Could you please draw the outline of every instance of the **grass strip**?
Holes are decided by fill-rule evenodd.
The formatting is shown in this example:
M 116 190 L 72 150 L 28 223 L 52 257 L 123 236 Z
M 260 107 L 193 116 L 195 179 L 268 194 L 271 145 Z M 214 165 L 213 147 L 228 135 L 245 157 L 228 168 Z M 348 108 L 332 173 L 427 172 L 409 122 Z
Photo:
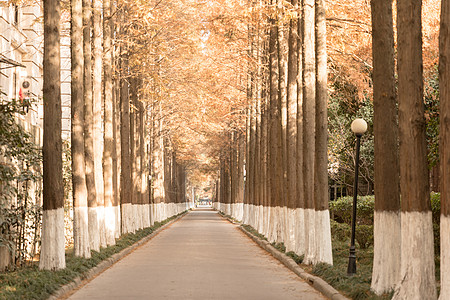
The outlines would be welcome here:
M 28 266 L 13 271 L 0 274 L 0 299 L 46 299 L 53 293 L 59 289 L 60 287 L 69 283 L 79 276 L 84 277 L 88 271 L 106 259 L 139 241 L 143 238 L 149 235 L 154 231 L 172 220 L 183 214 L 183 213 L 171 217 L 161 222 L 156 222 L 153 226 L 139 230 L 134 233 L 125 234 L 116 240 L 116 244 L 102 249 L 98 252 L 93 250 L 89 259 L 73 256 L 73 249 L 66 250 L 66 269 L 55 271 L 39 270 L 37 261 Z

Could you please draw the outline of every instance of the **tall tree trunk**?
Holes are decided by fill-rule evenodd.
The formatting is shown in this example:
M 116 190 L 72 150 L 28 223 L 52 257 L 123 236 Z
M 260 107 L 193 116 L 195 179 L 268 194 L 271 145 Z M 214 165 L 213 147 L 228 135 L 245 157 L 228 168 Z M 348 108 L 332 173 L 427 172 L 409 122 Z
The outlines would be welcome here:
M 275 19 L 271 19 L 270 39 L 269 43 L 270 67 L 270 117 L 269 121 L 270 127 L 270 156 L 269 160 L 270 168 L 270 185 L 271 215 L 270 222 L 272 226 L 272 229 L 268 236 L 270 242 L 280 242 L 281 235 L 280 228 L 280 219 L 279 215 L 281 204 L 283 197 L 283 156 L 281 103 L 280 94 L 278 93 L 279 87 L 279 70 L 277 50 L 278 28 L 275 23 Z
M 400 260 L 401 254 L 400 243 L 401 239 L 400 224 L 400 194 L 399 171 L 398 142 L 398 118 L 395 87 L 394 38 L 392 1 L 371 0 L 372 18 L 372 45 L 373 65 L 374 129 L 375 160 L 374 164 L 375 174 L 375 185 L 374 238 L 374 256 L 371 288 L 375 293 L 380 295 L 394 289 L 400 278 Z
M 115 244 L 115 232 L 116 228 L 115 215 L 113 204 L 114 193 L 113 188 L 113 154 L 114 150 L 113 127 L 114 110 L 113 109 L 113 93 L 112 70 L 112 51 L 113 51 L 111 43 L 111 4 L 110 0 L 103 0 L 103 10 L 104 14 L 103 23 L 103 73 L 104 71 L 103 86 L 104 116 L 104 141 L 103 164 L 104 203 L 105 240 L 106 244 L 111 245 Z
M 328 135 L 327 110 L 328 106 L 327 81 L 327 64 L 326 41 L 326 23 L 325 0 L 316 0 L 315 20 L 316 26 L 316 45 L 316 105 L 315 164 L 314 176 L 315 182 L 314 195 L 315 217 L 316 261 L 333 264 L 331 239 L 330 218 L 328 207 L 328 164 L 327 139 Z
M 107 243 L 106 242 L 105 219 L 104 212 L 104 195 L 103 172 L 102 164 L 103 162 L 103 146 L 102 119 L 102 34 L 102 20 L 101 16 L 102 12 L 102 1 L 98 0 L 92 0 L 93 4 L 93 60 L 94 58 L 92 75 L 93 81 L 93 122 L 94 156 L 94 170 L 96 187 L 97 205 L 96 209 L 99 235 L 99 242 L 101 247 L 106 247 Z
M 303 49 L 303 110 L 303 179 L 305 210 L 305 258 L 304 262 L 307 264 L 313 264 L 317 262 L 315 255 L 316 254 L 315 245 L 315 226 L 314 193 L 314 177 L 315 145 L 315 93 L 315 35 L 314 31 L 315 23 L 315 4 L 314 0 L 303 0 Z
M 440 239 L 441 262 L 440 271 L 441 286 L 439 300 L 450 299 L 450 203 L 450 109 L 450 39 L 450 33 L 449 29 L 450 23 L 450 1 L 446 0 L 442 0 L 441 5 L 440 42 L 439 76 L 440 88 L 440 163 L 441 167 L 440 171 L 441 181 L 440 189 L 441 193 Z
M 132 196 L 132 169 L 130 151 L 130 109 L 129 88 L 128 79 L 124 76 L 127 76 L 128 64 L 128 53 L 123 52 L 121 56 L 121 77 L 120 81 L 121 91 L 120 97 L 121 103 L 121 125 L 120 129 L 121 141 L 121 167 L 120 190 L 122 229 L 122 233 L 126 233 L 133 232 L 133 212 L 131 200 Z M 122 49 L 122 51 L 127 51 L 126 49 Z
M 90 246 L 91 250 L 99 251 L 100 245 L 97 209 L 97 195 L 94 161 L 94 129 L 93 106 L 93 99 L 92 66 L 91 35 L 91 28 L 92 8 L 90 0 L 83 0 L 83 44 L 84 66 L 84 117 L 85 121 L 84 128 L 84 139 L 86 167 L 86 180 L 88 211 L 88 226 Z
M 277 36 L 277 49 L 279 77 L 278 82 L 278 88 L 281 117 L 281 162 L 281 182 L 282 196 L 279 200 L 279 204 L 277 206 L 277 215 L 279 227 L 279 238 L 282 243 L 288 240 L 287 221 L 287 198 L 285 197 L 287 189 L 287 119 L 288 115 L 287 104 L 287 84 L 288 70 L 287 66 L 288 58 L 288 29 L 286 26 L 283 13 L 281 13 L 284 9 L 284 4 L 282 0 L 278 0 L 277 3 L 279 11 L 278 15 Z
M 138 208 L 139 204 L 138 202 L 139 198 L 138 194 L 137 181 L 138 168 L 137 168 L 139 157 L 138 158 L 137 144 L 139 139 L 137 130 L 136 122 L 138 113 L 136 103 L 137 105 L 137 79 L 133 76 L 130 80 L 130 139 L 130 152 L 131 174 L 131 206 L 133 218 L 131 220 L 132 231 L 139 229 L 139 225 Z
M 64 195 L 62 165 L 61 110 L 60 69 L 60 18 L 61 12 L 60 1 L 54 0 L 48 0 L 43 3 L 44 9 L 44 49 L 43 72 L 44 117 L 43 123 L 44 127 L 43 140 L 43 205 L 41 249 L 39 268 L 47 270 L 56 270 L 65 268 L 65 248 L 64 225 Z
M 297 88 L 298 62 L 298 17 L 295 17 L 290 20 L 289 29 L 289 38 L 288 42 L 289 46 L 288 53 L 287 93 L 287 106 L 288 114 L 287 118 L 286 155 L 287 167 L 286 171 L 287 177 L 287 187 L 286 194 L 288 211 L 286 216 L 287 226 L 287 239 L 285 240 L 286 252 L 295 251 L 296 247 L 295 245 L 296 239 L 295 234 L 296 222 L 296 208 L 297 186 L 297 161 L 296 157 L 297 151 L 296 147 L 297 139 L 297 99 L 298 95 Z M 294 8 L 298 10 L 298 1 L 296 0 L 291 1 Z
M 295 252 L 299 255 L 305 254 L 305 217 L 305 204 L 303 196 L 304 194 L 303 169 L 303 155 L 304 151 L 303 146 L 303 52 L 302 48 L 303 40 L 303 22 L 301 21 L 303 18 L 303 8 L 302 3 L 299 2 L 299 14 L 297 22 L 298 24 L 298 39 L 297 43 L 298 47 L 298 55 L 297 59 L 298 63 L 297 84 L 297 125 L 296 156 L 296 179 L 297 177 L 296 188 L 297 192 L 296 199 L 296 214 L 295 216 L 296 220 L 295 233 L 296 245 Z
M 74 252 L 76 256 L 90 257 L 90 253 L 88 227 L 88 218 L 87 195 L 85 172 L 84 137 L 83 135 L 84 129 L 84 108 L 83 93 L 84 89 L 83 84 L 83 31 L 82 0 L 71 0 L 71 139 L 73 196 L 74 218 Z
M 429 194 L 429 187 L 427 163 L 427 156 L 423 97 L 422 56 L 421 0 L 398 0 L 397 5 L 398 52 L 398 90 L 399 112 L 400 164 L 401 211 L 401 274 L 400 283 L 396 289 L 393 299 L 436 299 L 433 236 L 432 218 Z

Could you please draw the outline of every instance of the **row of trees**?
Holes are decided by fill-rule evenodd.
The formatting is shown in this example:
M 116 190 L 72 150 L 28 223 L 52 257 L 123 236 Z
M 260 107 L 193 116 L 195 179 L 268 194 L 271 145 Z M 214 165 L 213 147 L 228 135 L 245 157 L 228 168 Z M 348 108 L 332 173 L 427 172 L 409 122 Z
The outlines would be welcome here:
M 159 92 L 161 85 L 155 76 L 143 78 L 146 70 L 139 67 L 143 59 L 154 60 L 150 67 L 153 75 L 158 73 L 157 55 L 140 51 L 145 40 L 134 30 L 140 25 L 133 22 L 140 17 L 134 13 L 140 8 L 125 2 L 71 0 L 70 4 L 71 76 L 71 141 L 74 220 L 74 253 L 79 256 L 90 257 L 90 251 L 114 244 L 116 238 L 123 234 L 141 229 L 187 209 L 186 188 L 186 169 L 178 156 L 176 146 L 167 130 Z M 60 1 L 44 1 L 44 82 L 43 211 L 40 269 L 64 269 L 64 200 L 62 165 L 60 51 L 60 28 L 61 6 Z M 153 89 L 147 91 L 146 86 L 151 84 Z M 129 13 L 134 17 L 127 19 Z
M 245 198 L 243 209 L 243 222 L 249 224 L 268 237 L 270 242 L 284 242 L 287 251 L 294 251 L 300 255 L 305 255 L 305 262 L 312 264 L 320 262 L 332 263 L 330 224 L 328 207 L 327 144 L 327 67 L 325 23 L 325 7 L 322 1 L 310 1 L 285 3 L 280 1 L 254 3 L 255 10 L 253 22 L 249 23 L 249 56 L 253 59 L 249 65 L 249 73 L 247 93 L 249 103 L 246 140 L 238 137 L 233 140 L 233 148 L 225 153 L 218 186 L 218 200 L 227 204 L 222 209 L 234 216 L 239 216 L 238 210 L 232 208 L 244 200 L 234 195 L 234 187 L 243 188 L 242 164 L 239 163 L 241 155 L 246 157 Z
M 323 3 L 304 1 L 300 4 L 294 1 L 288 6 L 281 2 L 261 3 L 255 18 L 260 18 L 249 26 L 249 55 L 253 60 L 249 66 L 248 97 L 249 103 L 245 152 L 237 139 L 231 139 L 235 146 L 224 152 L 216 195 L 219 209 L 238 218 L 237 204 L 243 202 L 243 222 L 251 225 L 273 242 L 284 242 L 287 250 L 305 256 L 306 263 L 328 262 L 332 263 L 327 205 L 326 155 L 326 110 L 327 106 L 325 65 Z M 395 290 L 394 299 L 437 299 L 436 287 L 427 153 L 423 82 L 422 1 L 403 1 L 397 2 L 397 56 L 395 58 L 393 2 L 373 0 L 371 4 L 372 25 L 373 87 L 373 118 L 375 183 L 375 240 L 372 288 L 378 295 Z M 447 74 L 449 2 L 443 0 L 441 13 L 439 74 L 440 94 L 441 241 L 441 299 L 449 298 L 448 263 L 448 172 L 448 109 Z M 240 155 L 245 155 L 245 197 L 235 196 L 234 187 L 242 188 L 239 159 Z

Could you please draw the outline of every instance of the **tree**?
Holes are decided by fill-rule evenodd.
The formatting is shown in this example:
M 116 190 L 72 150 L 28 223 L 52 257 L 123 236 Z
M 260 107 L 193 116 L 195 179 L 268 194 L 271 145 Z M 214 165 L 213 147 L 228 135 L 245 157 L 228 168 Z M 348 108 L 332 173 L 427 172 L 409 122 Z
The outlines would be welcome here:
M 84 127 L 84 140 L 86 168 L 86 184 L 87 192 L 88 214 L 88 226 L 90 246 L 91 250 L 99 251 L 100 247 L 100 242 L 97 209 L 97 193 L 94 160 L 94 119 L 93 110 L 94 106 L 93 99 L 92 71 L 91 32 L 91 24 L 92 12 L 91 1 L 87 0 L 83 0 L 83 44 L 84 66 L 83 84 L 84 88 L 84 118 L 85 122 Z
M 103 21 L 103 70 L 104 74 L 103 81 L 104 120 L 104 136 L 103 169 L 104 199 L 104 218 L 106 238 L 105 242 L 109 245 L 115 245 L 116 217 L 115 211 L 113 206 L 114 196 L 115 198 L 113 187 L 113 157 L 115 142 L 113 138 L 113 120 L 114 116 L 113 103 L 113 94 L 112 63 L 113 52 L 111 40 L 112 33 L 111 30 L 111 9 L 112 3 L 108 0 L 103 0 L 103 7 L 104 16 Z
M 393 290 L 399 279 L 401 250 L 400 245 L 401 236 L 400 227 L 400 194 L 399 171 L 398 142 L 398 129 L 397 106 L 395 84 L 394 38 L 392 1 L 371 0 L 372 24 L 373 86 L 374 119 L 373 124 L 375 152 L 375 185 L 374 238 L 374 256 L 371 289 L 379 295 Z
M 449 31 L 450 1 L 443 0 L 441 4 L 441 17 L 439 43 L 439 71 L 440 93 L 440 144 L 441 184 L 440 188 L 441 192 L 440 240 L 441 257 L 441 264 L 440 268 L 441 272 L 441 287 L 439 299 L 443 300 L 450 298 L 450 258 L 449 254 L 450 244 L 449 232 L 450 224 L 450 151 L 450 124 L 449 120 L 450 116 L 450 87 L 449 83 L 450 69 L 450 33 Z
M 83 35 L 82 0 L 71 0 L 71 140 L 72 162 L 73 203 L 74 211 L 74 249 L 75 255 L 85 257 L 90 257 L 90 252 L 88 228 L 87 194 L 85 172 L 84 138 L 83 134 L 84 130 L 84 108 L 83 93 L 84 89 L 83 84 L 83 70 L 84 66 L 83 59 Z
M 326 36 L 325 1 L 321 0 L 316 0 L 315 19 L 315 41 L 316 63 L 316 83 L 315 140 L 315 156 L 314 179 L 315 183 L 314 190 L 315 225 L 316 253 L 316 261 L 333 264 L 331 241 L 330 220 L 330 216 L 328 208 L 328 174 L 327 123 L 328 125 L 327 116 L 328 99 L 327 86 L 327 65 L 326 42 Z
M 400 0 L 397 4 L 398 56 L 398 83 L 400 159 L 400 186 L 402 199 L 401 204 L 401 268 L 400 283 L 396 289 L 393 299 L 436 299 L 433 235 L 431 208 L 429 190 L 425 130 L 424 107 L 423 101 L 422 54 L 421 0 Z
M 107 244 L 106 239 L 104 205 L 104 194 L 103 171 L 102 167 L 103 159 L 103 150 L 102 113 L 102 38 L 102 1 L 98 0 L 93 0 L 93 10 L 92 14 L 93 30 L 92 34 L 93 69 L 92 73 L 93 87 L 93 122 L 94 156 L 94 173 L 96 186 L 97 206 L 96 210 L 98 219 L 99 241 L 101 247 L 106 247 Z
M 43 68 L 44 122 L 43 151 L 43 211 L 41 249 L 39 269 L 54 270 L 65 268 L 64 207 L 64 197 L 62 167 L 61 110 L 60 71 L 60 26 L 59 24 L 61 12 L 60 1 L 54 0 L 44 1 L 44 53 Z
M 287 198 L 287 232 L 287 240 L 285 241 L 286 251 L 295 251 L 296 245 L 295 229 L 296 227 L 296 209 L 297 187 L 297 113 L 298 87 L 297 80 L 299 63 L 298 65 L 298 15 L 295 15 L 290 21 L 289 25 L 288 50 L 288 62 L 287 85 L 287 106 L 288 114 L 287 118 L 286 153 L 287 167 L 286 171 L 287 181 L 287 188 L 286 192 Z M 294 9 L 298 10 L 298 0 L 291 0 Z
M 302 58 L 303 74 L 303 151 L 303 195 L 305 207 L 305 214 L 304 218 L 305 226 L 305 263 L 310 264 L 316 263 L 315 251 L 315 221 L 314 198 L 314 187 L 315 135 L 315 114 L 316 107 L 315 103 L 316 99 L 315 80 L 315 34 L 314 30 L 315 26 L 315 2 L 312 0 L 303 0 L 303 39 L 302 50 L 303 54 Z

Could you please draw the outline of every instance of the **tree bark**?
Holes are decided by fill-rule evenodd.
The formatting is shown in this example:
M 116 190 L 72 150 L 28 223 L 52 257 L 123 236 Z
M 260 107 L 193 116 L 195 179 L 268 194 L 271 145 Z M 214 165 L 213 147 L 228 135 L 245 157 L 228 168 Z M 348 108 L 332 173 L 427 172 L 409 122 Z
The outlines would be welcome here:
M 104 120 L 103 176 L 104 192 L 104 212 L 105 234 L 105 241 L 100 244 L 115 245 L 115 231 L 116 229 L 115 214 L 113 206 L 114 197 L 113 182 L 113 154 L 114 150 L 113 127 L 114 110 L 113 109 L 113 93 L 112 70 L 112 63 L 111 20 L 111 4 L 110 0 L 103 0 L 103 10 L 104 14 L 103 23 L 103 70 L 104 74 L 103 81 Z
M 62 165 L 61 111 L 60 68 L 60 18 L 61 12 L 60 1 L 54 0 L 48 0 L 43 3 L 44 9 L 44 45 L 43 78 L 44 116 L 43 124 L 44 128 L 43 139 L 43 205 L 41 249 L 39 268 L 47 270 L 57 270 L 65 268 L 65 248 L 64 225 L 64 195 Z
M 90 253 L 88 229 L 88 218 L 87 195 L 85 171 L 84 138 L 83 134 L 84 130 L 84 108 L 83 93 L 84 89 L 83 84 L 83 70 L 84 66 L 83 59 L 83 31 L 82 0 L 71 0 L 71 135 L 72 169 L 73 199 L 74 215 L 74 252 L 76 256 L 90 257 Z
M 441 3 L 441 16 L 439 44 L 440 49 L 439 68 L 440 96 L 440 169 L 441 182 L 440 186 L 441 196 L 440 236 L 441 265 L 440 270 L 441 287 L 439 300 L 450 299 L 450 238 L 449 234 L 450 228 L 450 138 L 450 87 L 449 83 L 450 77 L 450 34 L 449 30 L 450 20 L 450 1 L 444 0 Z
M 94 161 L 94 140 L 93 93 L 92 70 L 91 32 L 92 8 L 91 1 L 87 0 L 83 0 L 83 44 L 84 66 L 84 113 L 85 124 L 84 125 L 84 140 L 86 168 L 86 184 L 87 192 L 88 214 L 88 226 L 90 246 L 91 250 L 98 251 L 100 250 L 99 230 L 97 211 L 97 194 Z
M 285 241 L 286 251 L 294 251 L 296 247 L 295 228 L 296 226 L 295 221 L 296 217 L 295 215 L 297 191 L 297 148 L 297 99 L 298 95 L 297 88 L 298 62 L 298 17 L 295 17 L 290 20 L 289 29 L 289 38 L 288 42 L 289 46 L 288 53 L 287 93 L 287 107 L 288 113 L 287 118 L 286 155 L 287 167 L 286 171 L 287 177 L 287 188 L 286 192 L 287 204 L 287 240 Z M 291 3 L 295 9 L 298 9 L 298 0 L 293 0 Z
M 99 237 L 99 243 L 101 247 L 106 247 L 105 217 L 104 216 L 104 195 L 103 172 L 102 166 L 103 160 L 103 144 L 102 121 L 102 36 L 102 1 L 98 0 L 93 0 L 93 40 L 92 44 L 93 60 L 94 58 L 92 75 L 93 85 L 93 113 L 94 165 L 94 172 L 96 187 L 97 207 L 96 209 L 97 213 Z
M 127 53 L 123 52 L 121 56 L 121 77 L 120 81 L 121 91 L 120 95 L 121 105 L 120 119 L 121 125 L 120 129 L 121 141 L 121 167 L 120 190 L 121 215 L 122 225 L 122 233 L 126 233 L 133 232 L 133 213 L 131 200 L 132 198 L 132 169 L 130 151 L 130 110 L 129 87 L 126 70 L 128 69 L 128 60 Z M 122 51 L 126 51 L 124 48 Z
M 401 239 L 400 224 L 400 197 L 398 139 L 398 119 L 395 82 L 394 39 L 392 1 L 371 0 L 372 18 L 372 47 L 373 63 L 374 133 L 375 158 L 374 156 L 375 186 L 374 239 L 374 256 L 371 289 L 379 295 L 393 290 L 400 277 L 400 260 L 401 254 L 400 243 Z
M 316 127 L 315 142 L 315 164 L 314 177 L 315 181 L 314 194 L 315 217 L 316 261 L 331 264 L 333 263 L 331 239 L 330 218 L 328 207 L 328 154 L 327 150 L 328 144 L 327 110 L 328 106 L 327 81 L 327 64 L 326 41 L 326 13 L 324 0 L 316 0 L 315 18 L 316 28 L 315 34 L 316 60 L 316 118 L 315 123 Z
M 314 182 L 315 140 L 315 114 L 316 108 L 315 103 L 316 99 L 315 80 L 315 4 L 314 0 L 303 0 L 303 43 L 302 47 L 303 55 L 302 59 L 303 71 L 303 182 L 305 210 L 305 258 L 304 262 L 307 264 L 314 264 L 317 262 L 315 244 L 315 227 Z
M 400 186 L 402 199 L 401 208 L 401 233 L 402 237 L 401 248 L 401 273 L 400 282 L 392 299 L 436 299 L 434 255 L 432 219 L 429 194 L 429 187 L 427 163 L 427 157 L 423 95 L 423 81 L 421 12 L 422 0 L 398 0 L 397 5 L 398 58 L 398 82 L 400 158 Z

